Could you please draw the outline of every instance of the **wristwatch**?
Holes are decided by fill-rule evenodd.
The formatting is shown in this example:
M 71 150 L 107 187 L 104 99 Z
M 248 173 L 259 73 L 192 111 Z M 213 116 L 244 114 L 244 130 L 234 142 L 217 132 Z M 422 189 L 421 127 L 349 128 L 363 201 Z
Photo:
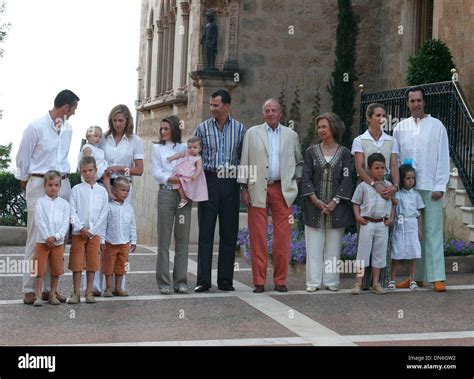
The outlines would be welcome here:
M 373 180 L 370 184 L 370 187 L 371 185 L 374 189 L 376 185 L 376 184 L 375 180 L 374 182 Z
M 340 202 L 340 198 L 336 197 L 335 197 L 331 200 L 333 201 L 338 205 Z

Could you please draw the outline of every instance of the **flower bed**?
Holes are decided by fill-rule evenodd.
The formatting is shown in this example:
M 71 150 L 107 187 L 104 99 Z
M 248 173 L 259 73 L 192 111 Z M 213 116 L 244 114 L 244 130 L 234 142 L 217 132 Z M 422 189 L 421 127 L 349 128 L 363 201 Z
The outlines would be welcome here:
M 293 214 L 295 222 L 292 226 L 290 244 L 290 264 L 294 265 L 306 263 L 306 249 L 304 231 L 301 224 L 300 211 L 300 207 L 293 206 Z M 459 240 L 448 238 L 444 243 L 445 256 L 461 256 L 474 255 L 474 244 Z M 352 260 L 356 259 L 357 251 L 357 233 L 348 233 L 343 236 L 341 255 L 341 260 Z M 251 255 L 248 228 L 241 228 L 238 234 L 238 245 L 244 252 L 245 259 L 250 260 Z M 268 249 L 270 260 L 272 257 L 273 228 L 270 222 L 267 231 Z

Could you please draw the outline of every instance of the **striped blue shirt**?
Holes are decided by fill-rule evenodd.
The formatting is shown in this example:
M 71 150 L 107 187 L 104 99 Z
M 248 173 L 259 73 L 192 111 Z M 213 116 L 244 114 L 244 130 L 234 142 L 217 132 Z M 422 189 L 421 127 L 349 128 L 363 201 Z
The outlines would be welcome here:
M 238 166 L 240 162 L 240 157 L 244 135 L 246 130 L 244 125 L 240 122 L 234 119 L 229 116 L 225 124 L 222 133 L 215 118 L 208 119 L 199 124 L 195 131 L 194 136 L 201 139 L 203 148 L 202 153 L 203 169 L 206 170 L 216 172 L 221 168 L 233 166 Z

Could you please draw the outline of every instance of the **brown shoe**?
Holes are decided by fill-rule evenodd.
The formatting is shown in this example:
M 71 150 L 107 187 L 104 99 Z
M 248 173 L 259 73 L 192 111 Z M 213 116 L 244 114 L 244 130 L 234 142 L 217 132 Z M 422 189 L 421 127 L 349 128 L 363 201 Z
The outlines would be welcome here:
M 34 292 L 28 292 L 30 293 L 25 293 L 24 296 L 23 300 L 24 304 L 31 305 L 35 302 L 35 300 L 36 296 Z
M 434 284 L 434 288 L 436 292 L 442 292 L 446 291 L 446 287 L 443 281 L 436 281 Z
M 113 293 L 114 296 L 125 297 L 129 296 L 129 294 L 124 290 L 120 288 L 121 289 L 116 289 Z
M 260 293 L 264 292 L 264 285 L 255 285 L 255 290 L 254 288 L 253 293 Z
M 286 286 L 284 285 L 275 285 L 274 289 L 276 290 L 274 291 L 281 292 L 288 292 L 288 290 Z
M 407 278 L 407 279 L 401 282 L 397 283 L 396 284 L 396 288 L 409 288 L 411 280 L 409 279 L 411 278 Z
M 42 300 L 45 301 L 49 301 L 50 296 L 50 292 L 49 291 L 46 291 L 42 292 Z M 67 299 L 64 296 L 60 295 L 58 291 L 57 290 L 55 295 L 58 300 L 63 303 L 65 303 Z

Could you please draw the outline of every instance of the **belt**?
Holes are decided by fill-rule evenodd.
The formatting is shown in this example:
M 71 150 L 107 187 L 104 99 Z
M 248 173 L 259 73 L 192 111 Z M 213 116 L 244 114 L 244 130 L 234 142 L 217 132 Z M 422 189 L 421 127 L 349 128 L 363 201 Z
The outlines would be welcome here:
M 43 174 L 38 174 L 34 173 L 29 175 L 31 175 L 31 176 L 35 177 L 44 178 L 45 175 Z M 63 180 L 69 178 L 69 174 L 64 174 L 66 175 L 62 175 L 61 178 Z
M 270 180 L 272 181 L 268 181 L 267 184 L 268 186 L 280 183 L 282 181 L 280 180 Z
M 159 187 L 160 189 L 167 190 L 174 190 L 172 186 L 173 185 L 165 184 L 160 184 Z
M 381 218 L 377 219 L 368 217 L 362 217 L 365 219 L 370 222 L 374 223 L 378 223 L 383 222 L 388 218 Z

